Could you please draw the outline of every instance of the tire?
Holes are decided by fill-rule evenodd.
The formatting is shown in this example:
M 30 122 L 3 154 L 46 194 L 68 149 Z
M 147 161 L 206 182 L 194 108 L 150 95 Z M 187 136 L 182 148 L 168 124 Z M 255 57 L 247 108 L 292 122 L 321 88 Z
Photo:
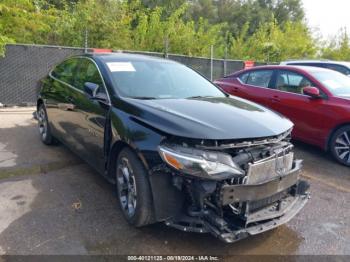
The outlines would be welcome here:
M 52 136 L 50 128 L 46 111 L 44 104 L 41 104 L 38 108 L 37 112 L 37 116 L 39 132 L 41 141 L 46 145 L 51 145 L 55 144 L 56 141 L 54 137 Z
M 350 166 L 350 125 L 346 125 L 338 129 L 333 135 L 330 142 L 330 150 L 334 158 L 340 163 L 346 166 Z
M 128 148 L 124 148 L 118 155 L 115 173 L 116 177 L 116 185 L 117 197 L 119 201 L 120 207 L 126 220 L 132 225 L 138 227 L 144 226 L 155 222 L 154 219 L 154 211 L 151 190 L 149 181 L 147 177 L 147 173 L 142 163 L 134 152 Z

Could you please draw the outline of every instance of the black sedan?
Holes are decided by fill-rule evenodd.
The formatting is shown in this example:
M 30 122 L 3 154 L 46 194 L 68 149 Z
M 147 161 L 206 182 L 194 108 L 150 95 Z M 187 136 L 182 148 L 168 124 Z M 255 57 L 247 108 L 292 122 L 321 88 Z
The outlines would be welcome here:
M 116 53 L 102 54 L 86 54 L 69 58 L 56 66 L 42 82 L 37 104 L 37 112 L 40 135 L 43 143 L 50 144 L 60 141 L 77 154 L 115 185 L 122 212 L 129 223 L 137 227 L 161 221 L 184 231 L 210 233 L 227 242 L 232 242 L 271 229 L 288 221 L 302 209 L 308 198 L 308 184 L 299 179 L 301 160 L 294 160 L 293 147 L 289 140 L 293 124 L 285 118 L 249 101 L 228 95 L 190 68 L 172 61 L 144 56 Z

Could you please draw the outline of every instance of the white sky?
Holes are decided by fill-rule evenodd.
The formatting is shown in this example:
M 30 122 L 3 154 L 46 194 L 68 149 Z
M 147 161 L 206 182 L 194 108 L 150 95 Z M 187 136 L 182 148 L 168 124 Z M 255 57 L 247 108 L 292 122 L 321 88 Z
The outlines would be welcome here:
M 307 20 L 309 25 L 313 29 L 318 29 L 320 34 L 325 38 L 329 38 L 333 36 L 338 33 L 341 27 L 346 27 L 348 32 L 350 33 L 350 0 L 302 0 L 304 7 Z

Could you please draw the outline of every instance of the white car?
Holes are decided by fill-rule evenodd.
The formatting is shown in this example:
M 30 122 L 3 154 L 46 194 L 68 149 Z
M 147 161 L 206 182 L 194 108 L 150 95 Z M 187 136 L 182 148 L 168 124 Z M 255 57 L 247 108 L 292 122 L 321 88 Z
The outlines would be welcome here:
M 289 60 L 291 61 L 286 61 L 279 63 L 282 65 L 290 65 L 307 66 L 320 67 L 329 69 L 337 71 L 345 75 L 350 76 L 350 62 L 333 61 L 329 60 Z

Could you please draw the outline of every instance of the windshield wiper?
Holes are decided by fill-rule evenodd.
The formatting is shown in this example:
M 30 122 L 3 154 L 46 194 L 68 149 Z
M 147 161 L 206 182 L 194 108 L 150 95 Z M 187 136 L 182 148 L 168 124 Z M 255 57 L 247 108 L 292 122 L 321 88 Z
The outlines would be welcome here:
M 202 98 L 211 98 L 215 96 L 203 96 L 197 95 L 199 96 L 195 96 L 187 97 L 187 99 L 191 99 Z
M 129 96 L 129 98 L 138 99 L 145 100 L 149 100 L 158 99 L 155 97 L 141 96 Z

